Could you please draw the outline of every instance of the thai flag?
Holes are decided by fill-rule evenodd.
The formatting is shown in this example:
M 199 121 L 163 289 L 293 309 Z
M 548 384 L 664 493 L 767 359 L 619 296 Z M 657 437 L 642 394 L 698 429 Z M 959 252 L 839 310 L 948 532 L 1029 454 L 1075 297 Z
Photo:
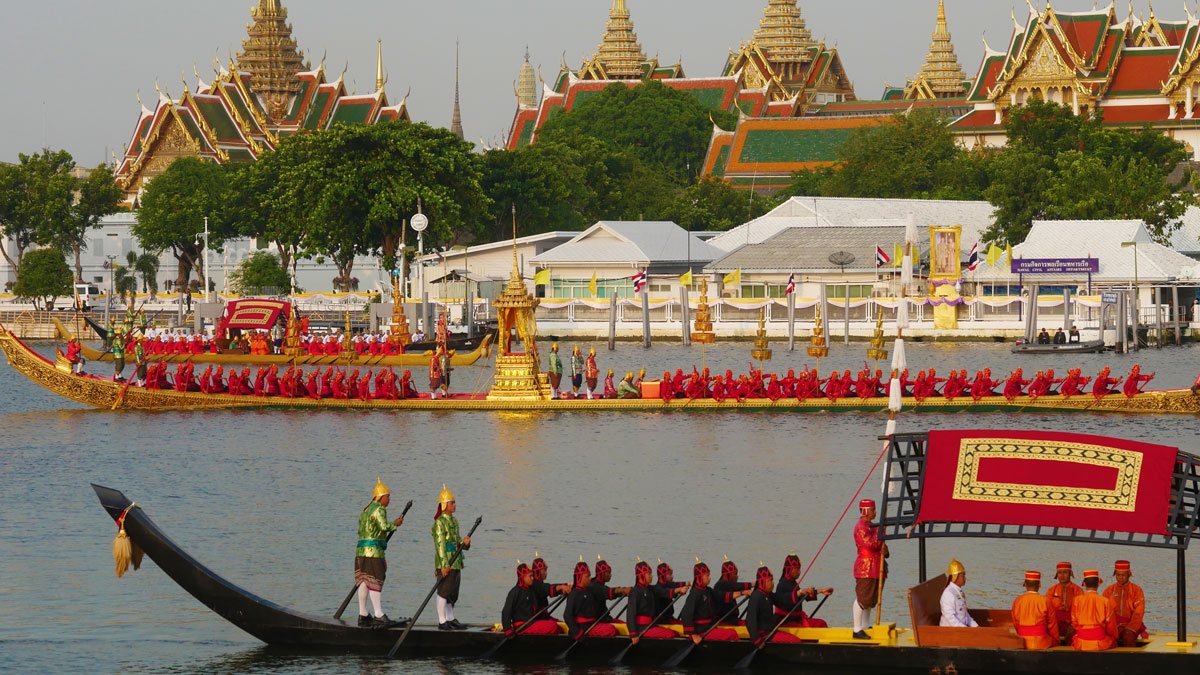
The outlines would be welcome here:
M 977 267 L 981 261 L 979 254 L 979 245 L 977 242 L 971 250 L 969 256 L 967 264 L 967 269 L 972 272 L 975 272 Z
M 643 270 L 632 277 L 635 293 L 641 293 L 641 292 L 647 281 L 647 273 Z
M 793 294 L 795 291 L 795 275 L 796 274 L 792 273 L 789 278 L 785 293 L 785 296 Z
M 876 255 L 876 267 L 880 268 L 890 264 L 891 263 L 891 259 L 881 247 L 877 246 Z

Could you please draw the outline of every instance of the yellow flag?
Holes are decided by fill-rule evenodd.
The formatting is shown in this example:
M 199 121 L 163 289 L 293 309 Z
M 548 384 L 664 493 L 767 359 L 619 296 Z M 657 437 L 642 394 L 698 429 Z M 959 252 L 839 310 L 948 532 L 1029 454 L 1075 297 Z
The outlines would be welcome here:
M 685 287 L 689 287 L 693 284 L 692 277 L 692 271 L 690 268 L 689 271 L 681 276 L 679 281 L 681 286 Z
M 550 285 L 551 282 L 550 269 L 544 269 L 537 272 L 534 277 L 534 284 L 546 286 Z
M 597 297 L 597 281 L 596 272 L 594 271 L 589 284 L 588 288 L 592 297 Z
M 913 264 L 916 268 L 920 269 L 920 258 L 919 249 L 914 245 L 913 250 L 912 248 L 913 254 Z
M 1013 245 L 1009 244 L 1006 250 L 1006 254 L 1008 262 L 1009 267 L 1011 268 L 1013 261 L 1013 251 L 1012 246 Z
M 894 254 L 892 260 L 892 266 L 898 268 L 903 267 L 904 247 L 898 244 L 894 245 Z
M 1000 257 L 1002 253 L 1001 249 L 993 242 L 989 247 L 986 259 L 986 262 L 988 266 L 994 267 L 998 265 Z
M 741 280 L 741 270 L 739 269 L 732 273 L 728 274 L 723 277 L 723 285 L 730 285 L 739 284 Z

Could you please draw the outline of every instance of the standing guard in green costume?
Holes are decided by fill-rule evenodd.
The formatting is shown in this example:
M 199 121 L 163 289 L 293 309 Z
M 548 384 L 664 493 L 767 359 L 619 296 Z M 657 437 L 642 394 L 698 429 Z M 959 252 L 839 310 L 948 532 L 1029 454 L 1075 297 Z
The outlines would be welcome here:
M 563 372 L 563 365 L 562 360 L 558 352 L 558 343 L 553 341 L 549 358 L 548 377 L 551 387 L 552 400 L 560 398 L 559 387 L 561 383 Z
M 122 373 L 125 365 L 125 341 L 124 328 L 117 326 L 111 331 L 111 351 L 113 355 L 114 372 L 113 377 L 113 382 L 123 381 Z
M 145 387 L 147 379 L 147 362 L 144 344 L 145 338 L 133 338 L 134 344 L 133 349 L 136 383 L 138 387 Z
M 403 522 L 403 515 L 390 522 L 387 517 L 386 508 L 390 502 L 390 490 L 378 477 L 372 500 L 358 518 L 358 538 L 355 561 L 355 579 L 359 605 L 358 626 L 387 628 L 393 623 L 381 609 L 381 590 L 386 577 L 387 565 L 385 555 L 389 534 L 397 529 Z M 367 604 L 368 595 L 373 606 L 374 618 L 368 617 Z
M 571 359 L 571 372 L 573 391 L 573 398 L 578 398 L 579 394 L 579 390 L 583 383 L 585 363 L 579 347 L 577 345 L 573 347 Z
M 454 616 L 454 606 L 458 598 L 461 581 L 461 571 L 464 567 L 464 558 L 461 554 L 451 567 L 450 562 L 460 547 L 466 551 L 470 546 L 470 537 L 460 538 L 458 521 L 454 516 L 456 509 L 455 497 L 444 485 L 440 494 L 438 508 L 431 531 L 435 547 L 435 574 L 437 579 L 446 579 L 439 586 L 437 594 L 437 608 L 440 630 L 464 630 L 468 627 L 457 621 Z

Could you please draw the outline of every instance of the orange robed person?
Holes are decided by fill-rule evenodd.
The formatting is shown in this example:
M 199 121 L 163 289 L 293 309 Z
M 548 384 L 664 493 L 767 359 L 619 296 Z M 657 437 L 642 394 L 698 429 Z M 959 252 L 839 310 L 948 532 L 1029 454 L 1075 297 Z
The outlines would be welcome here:
M 1104 589 L 1103 596 L 1113 601 L 1118 629 L 1118 641 L 1121 647 L 1135 647 L 1138 638 L 1145 639 L 1149 637 L 1143 621 L 1145 609 L 1145 599 L 1143 590 L 1137 585 L 1131 582 L 1132 573 L 1129 561 L 1119 560 L 1114 564 L 1114 575 L 1117 582 Z
M 1027 591 L 1016 598 L 1012 607 L 1012 617 L 1015 630 L 1024 641 L 1026 650 L 1043 650 L 1058 646 L 1060 640 L 1058 623 L 1055 612 L 1049 600 L 1040 594 L 1041 573 L 1036 571 L 1026 571 L 1024 585 Z
M 1060 638 L 1068 641 L 1073 635 L 1074 630 L 1071 624 L 1071 609 L 1075 598 L 1083 595 L 1083 588 L 1071 581 L 1073 577 L 1073 569 L 1070 562 L 1058 562 L 1056 570 L 1056 576 L 1058 583 L 1051 585 L 1047 590 L 1045 594 L 1055 612 L 1059 627 Z
M 1073 648 L 1078 651 L 1103 651 L 1115 647 L 1118 631 L 1114 602 L 1098 593 L 1100 578 L 1097 570 L 1085 570 L 1084 575 L 1084 593 L 1072 603 L 1071 620 L 1075 633 L 1072 642 Z

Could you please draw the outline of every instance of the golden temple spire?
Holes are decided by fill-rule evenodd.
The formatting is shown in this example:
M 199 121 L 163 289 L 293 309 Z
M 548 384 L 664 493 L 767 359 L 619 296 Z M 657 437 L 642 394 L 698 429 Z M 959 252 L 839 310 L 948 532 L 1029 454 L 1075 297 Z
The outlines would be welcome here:
M 964 92 L 964 82 L 967 78 L 959 62 L 953 46 L 947 22 L 943 0 L 939 0 L 938 13 L 929 53 L 919 77 L 926 82 L 936 98 L 950 98 L 962 96 Z
M 459 87 L 459 44 L 456 39 L 456 50 L 455 95 L 451 126 L 451 132 L 461 140 L 464 139 L 464 132 L 462 124 L 460 108 Z
M 809 60 L 810 56 L 808 49 L 816 45 L 797 4 L 797 0 L 769 0 L 758 30 L 755 31 L 754 40 L 774 62 L 804 62 Z
M 517 84 L 517 95 L 520 107 L 532 108 L 537 107 L 538 103 L 537 77 L 530 61 L 530 54 L 527 46 L 525 53 L 525 60 L 521 67 Z
M 290 102 L 291 97 L 299 92 L 301 84 L 296 75 L 303 70 L 303 60 L 297 49 L 297 42 L 292 36 L 292 26 L 286 23 L 288 13 L 279 0 L 260 0 L 256 8 L 252 10 L 253 23 L 247 25 L 247 38 L 242 41 L 242 49 L 237 58 L 237 69 L 251 74 L 250 88 L 260 99 L 271 118 L 275 120 L 282 119 Z
M 638 40 L 625 0 L 614 0 L 603 39 L 593 60 L 598 65 L 602 67 L 608 79 L 637 79 L 643 77 L 643 65 L 647 59 Z
M 381 91 L 384 86 L 384 76 L 382 60 L 382 41 L 380 38 L 378 42 L 377 69 L 376 78 L 376 91 Z

